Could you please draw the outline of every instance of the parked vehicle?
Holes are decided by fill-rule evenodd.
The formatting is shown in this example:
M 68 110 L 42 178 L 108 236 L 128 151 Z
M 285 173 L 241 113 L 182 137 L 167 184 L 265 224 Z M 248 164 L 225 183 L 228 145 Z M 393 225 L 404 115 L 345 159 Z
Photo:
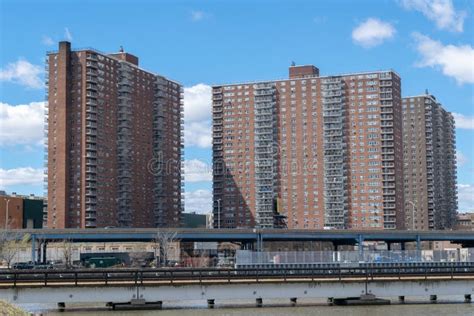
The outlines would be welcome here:
M 122 260 L 119 259 L 115 257 L 91 257 L 93 258 L 88 258 L 84 263 L 86 267 L 91 268 L 106 268 L 124 264 L 123 263 Z

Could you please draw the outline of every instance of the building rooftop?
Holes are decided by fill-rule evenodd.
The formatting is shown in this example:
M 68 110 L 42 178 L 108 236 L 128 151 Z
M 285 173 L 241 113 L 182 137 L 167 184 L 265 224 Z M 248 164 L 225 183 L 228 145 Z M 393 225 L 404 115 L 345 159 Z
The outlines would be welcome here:
M 106 53 L 91 47 L 84 47 L 82 48 L 77 48 L 71 49 L 71 51 L 80 52 L 87 52 L 87 51 L 102 55 L 109 58 L 114 59 L 121 62 L 125 61 L 131 66 L 137 69 L 150 74 L 154 76 L 160 77 L 177 84 L 182 85 L 178 81 L 170 79 L 164 76 L 139 67 L 138 62 L 138 57 L 132 54 L 123 51 L 123 48 L 121 47 L 119 52 L 113 53 Z M 58 53 L 58 50 L 52 50 L 46 52 L 47 55 L 56 54 Z M 69 44 L 70 42 L 65 41 Z
M 230 86 L 256 84 L 270 82 L 280 82 L 294 80 L 300 80 L 315 79 L 319 78 L 324 79 L 324 78 L 343 77 L 372 74 L 377 73 L 382 73 L 391 72 L 395 74 L 396 76 L 400 78 L 400 76 L 397 72 L 392 69 L 385 70 L 365 71 L 360 72 L 346 73 L 331 75 L 320 76 L 319 74 L 312 77 L 285 78 L 281 79 L 261 80 L 256 80 L 243 82 L 229 83 L 216 84 L 212 84 L 212 87 Z M 305 67 L 312 66 L 319 70 L 313 65 L 293 65 L 288 68 L 297 67 Z

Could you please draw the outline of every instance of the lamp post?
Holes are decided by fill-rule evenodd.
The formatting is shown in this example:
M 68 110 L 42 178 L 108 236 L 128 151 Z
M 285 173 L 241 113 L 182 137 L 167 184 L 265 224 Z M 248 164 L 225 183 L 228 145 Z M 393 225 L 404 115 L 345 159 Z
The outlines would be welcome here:
M 407 201 L 412 207 L 412 230 L 415 230 L 415 217 L 416 207 L 414 202 L 412 201 Z
M 217 217 L 218 224 L 217 222 L 217 227 L 219 230 L 221 225 L 220 222 L 221 204 L 221 199 L 218 199 L 216 200 L 217 204 L 217 213 L 218 219 Z
M 5 231 L 8 227 L 8 223 L 9 213 L 9 205 L 10 199 L 7 199 L 6 202 L 6 209 L 5 224 Z

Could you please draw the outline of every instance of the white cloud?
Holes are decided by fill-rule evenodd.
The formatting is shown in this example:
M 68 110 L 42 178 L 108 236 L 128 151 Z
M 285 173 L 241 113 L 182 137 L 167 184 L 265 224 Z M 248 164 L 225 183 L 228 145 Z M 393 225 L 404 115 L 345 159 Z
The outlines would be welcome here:
M 30 167 L 18 167 L 20 168 L 8 169 L 4 169 L 0 168 L 0 189 L 5 190 L 7 187 L 15 185 L 41 185 L 43 182 L 43 169 L 37 169 Z
M 456 32 L 462 32 L 464 20 L 466 16 L 466 12 L 454 8 L 452 0 L 401 0 L 402 6 L 409 10 L 415 10 L 420 12 L 431 21 L 434 21 L 438 28 Z
M 212 89 L 210 86 L 203 84 L 197 84 L 195 86 L 184 88 L 184 114 L 185 126 L 184 130 L 185 136 L 185 146 L 190 147 L 194 146 L 202 148 L 209 148 L 212 144 L 212 134 L 211 130 L 212 124 L 211 117 Z
M 185 181 L 188 182 L 205 182 L 212 181 L 212 166 L 200 160 L 196 159 L 188 160 L 184 161 Z
M 191 20 L 195 22 L 201 21 L 202 20 L 207 17 L 207 15 L 204 11 L 198 10 L 195 10 L 191 11 Z
M 212 90 L 211 86 L 204 84 L 200 83 L 191 87 L 184 88 L 185 110 L 184 108 L 185 119 L 192 121 L 199 121 L 207 119 L 210 119 L 211 113 L 211 100 Z
M 24 59 L 20 59 L 16 62 L 10 63 L 4 68 L 0 69 L 0 81 L 4 81 L 11 82 L 23 85 L 30 88 L 36 88 L 34 89 L 44 88 L 44 85 L 40 75 L 42 75 L 44 71 L 43 67 L 36 65 L 34 65 Z
M 375 18 L 369 18 L 360 24 L 353 30 L 352 34 L 352 38 L 355 43 L 362 46 L 366 48 L 370 48 L 381 44 L 387 39 L 391 38 L 395 35 L 396 31 L 394 27 L 389 23 L 380 20 Z
M 72 35 L 68 27 L 66 27 L 64 31 L 64 36 L 67 41 L 72 41 L 73 39 Z
M 39 145 L 43 143 L 44 113 L 44 108 L 45 102 L 32 102 L 28 104 L 12 105 L 0 102 L 0 146 L 15 145 L 32 145 L 34 144 Z
M 463 153 L 458 150 L 456 153 L 457 166 L 459 167 L 462 166 L 466 165 L 469 161 L 469 159 Z
M 212 146 L 211 123 L 210 121 L 205 121 L 203 122 L 197 122 L 185 123 L 185 147 L 192 147 L 194 146 L 202 148 L 209 148 Z
M 458 206 L 459 212 L 474 212 L 474 185 L 470 184 L 458 184 Z
M 46 45 L 47 46 L 51 46 L 55 44 L 53 43 L 55 43 L 51 37 L 47 36 L 43 36 L 42 39 L 42 44 Z
M 456 126 L 456 128 L 461 129 L 474 129 L 474 116 L 466 116 L 462 114 L 458 113 L 452 113 L 455 120 Z
M 203 189 L 197 189 L 199 190 L 185 192 L 185 210 L 187 213 L 191 212 L 202 213 L 200 214 L 212 212 L 212 191 Z
M 460 84 L 467 83 L 474 83 L 474 48 L 470 45 L 462 45 L 458 46 L 454 45 L 444 45 L 440 42 L 432 39 L 427 36 L 417 33 L 412 33 L 416 43 L 416 49 L 421 55 L 421 59 L 417 65 L 421 67 L 432 67 L 441 69 L 442 73 L 447 76 L 452 77 Z

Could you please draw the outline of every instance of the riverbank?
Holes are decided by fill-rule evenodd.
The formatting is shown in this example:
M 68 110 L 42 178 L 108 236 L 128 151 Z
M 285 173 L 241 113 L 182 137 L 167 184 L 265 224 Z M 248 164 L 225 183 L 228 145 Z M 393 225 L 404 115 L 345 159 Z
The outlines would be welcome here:
M 26 316 L 30 315 L 30 313 L 26 311 L 15 305 L 8 303 L 4 301 L 0 300 L 0 315 L 3 316 Z

